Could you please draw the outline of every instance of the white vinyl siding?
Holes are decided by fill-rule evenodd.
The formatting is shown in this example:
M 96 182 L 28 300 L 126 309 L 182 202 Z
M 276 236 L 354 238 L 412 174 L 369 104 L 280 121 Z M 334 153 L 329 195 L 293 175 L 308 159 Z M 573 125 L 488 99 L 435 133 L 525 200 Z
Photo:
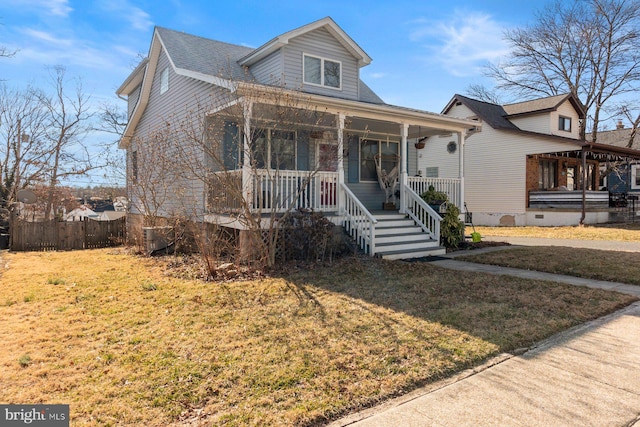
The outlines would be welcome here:
M 184 122 L 188 111 L 202 110 L 204 116 L 204 110 L 211 109 L 212 105 L 197 105 L 202 99 L 225 99 L 219 96 L 214 97 L 210 95 L 215 88 L 210 84 L 193 79 L 177 75 L 172 70 L 164 50 L 160 55 L 152 85 L 148 104 L 137 126 L 133 141 L 140 141 L 137 150 L 139 177 L 143 173 L 142 168 L 154 167 L 144 163 L 140 151 L 144 149 L 141 145 L 147 143 L 154 130 L 162 129 L 166 122 L 165 118 L 171 118 L 171 122 L 178 123 Z M 172 212 L 179 212 L 185 208 L 184 203 L 192 203 L 191 209 L 204 210 L 203 201 L 204 187 L 202 182 L 196 179 L 176 179 L 156 185 L 164 185 L 163 191 L 184 195 L 183 199 L 174 196 L 168 197 L 159 213 L 168 215 Z M 167 68 L 171 85 L 171 90 L 161 96 L 161 73 Z M 204 153 L 193 153 L 203 159 Z
M 529 115 L 518 117 L 510 117 L 508 120 L 522 130 L 546 134 L 553 134 L 551 124 L 549 112 L 533 115 Z M 554 125 L 557 130 L 557 118 Z
M 279 85 L 283 84 L 283 59 L 282 50 L 275 51 L 255 64 L 250 67 L 250 71 L 258 83 L 270 85 Z

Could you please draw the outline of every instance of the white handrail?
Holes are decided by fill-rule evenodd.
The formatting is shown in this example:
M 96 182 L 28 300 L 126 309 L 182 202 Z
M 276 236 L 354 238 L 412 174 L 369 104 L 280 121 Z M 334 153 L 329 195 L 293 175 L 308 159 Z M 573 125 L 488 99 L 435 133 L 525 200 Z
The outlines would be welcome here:
M 461 179 L 457 178 L 441 178 L 419 177 L 408 177 L 408 185 L 419 195 L 425 192 L 429 189 L 429 186 L 433 186 L 436 191 L 443 192 L 448 195 L 450 201 L 453 203 L 463 212 L 463 202 L 461 199 Z
M 406 201 L 406 212 L 430 237 L 438 242 L 440 241 L 440 222 L 442 221 L 442 217 L 434 210 L 409 186 L 403 186 L 404 198 Z
M 341 187 L 346 195 L 344 226 L 346 230 L 362 249 L 372 256 L 375 254 L 375 225 L 378 221 L 373 216 L 367 209 L 346 185 L 342 182 Z

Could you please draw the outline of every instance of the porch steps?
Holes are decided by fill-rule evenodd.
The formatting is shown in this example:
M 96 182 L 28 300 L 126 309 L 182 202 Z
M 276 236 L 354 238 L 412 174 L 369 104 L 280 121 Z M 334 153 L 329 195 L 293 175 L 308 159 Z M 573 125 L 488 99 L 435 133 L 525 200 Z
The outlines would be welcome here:
M 384 259 L 404 259 L 417 258 L 435 255 L 441 255 L 447 252 L 445 248 L 441 247 L 438 242 L 432 239 L 417 226 L 414 221 L 397 212 L 373 213 L 377 221 L 376 230 L 375 234 L 376 238 L 375 255 Z

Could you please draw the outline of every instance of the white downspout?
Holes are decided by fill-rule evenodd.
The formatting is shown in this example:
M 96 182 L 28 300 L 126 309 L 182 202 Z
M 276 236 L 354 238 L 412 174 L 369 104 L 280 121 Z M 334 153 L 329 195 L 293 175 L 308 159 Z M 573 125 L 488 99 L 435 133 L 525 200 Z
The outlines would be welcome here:
M 344 171 L 344 137 L 345 115 L 344 113 L 339 113 L 337 126 L 338 130 L 338 148 L 337 146 L 338 154 L 338 169 L 337 198 L 337 203 L 338 215 L 343 215 L 345 207 L 345 195 L 342 186 L 345 182 Z
M 465 132 L 459 132 L 459 175 L 460 183 L 459 206 L 460 212 L 466 212 L 465 205 L 465 187 L 464 164 L 464 158 L 465 136 Z
M 407 165 L 408 139 L 408 132 L 409 124 L 405 123 L 400 124 L 401 142 L 401 149 L 400 160 L 401 164 L 400 173 L 400 206 L 399 213 L 406 213 L 406 198 L 404 194 L 404 189 L 408 182 Z

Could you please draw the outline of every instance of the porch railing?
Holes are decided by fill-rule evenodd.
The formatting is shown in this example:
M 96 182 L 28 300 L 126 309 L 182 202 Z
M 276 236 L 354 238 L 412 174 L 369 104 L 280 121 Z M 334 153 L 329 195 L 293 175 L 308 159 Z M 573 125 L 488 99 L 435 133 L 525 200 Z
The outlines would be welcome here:
M 341 187 L 345 194 L 345 213 L 344 226 L 346 230 L 359 246 L 363 250 L 370 255 L 375 255 L 375 225 L 377 221 L 373 216 L 347 186 L 343 183 Z
M 406 213 L 422 228 L 425 233 L 429 234 L 431 238 L 438 242 L 440 241 L 440 222 L 442 221 L 442 217 L 434 210 L 409 186 L 403 186 L 404 196 L 406 203 Z
M 259 169 L 252 171 L 250 187 L 251 200 L 243 201 L 242 170 L 219 172 L 212 174 L 209 184 L 207 204 L 210 212 L 220 212 L 225 213 L 238 212 L 243 208 L 243 204 L 247 201 L 247 207 L 253 212 L 265 211 L 279 213 L 302 208 L 311 209 L 315 211 L 337 211 L 337 190 L 338 176 L 337 172 L 311 171 L 300 171 Z
M 440 178 L 418 177 L 408 177 L 408 184 L 411 189 L 419 195 L 427 191 L 432 184 L 436 191 L 444 192 L 448 195 L 449 201 L 453 203 L 462 211 L 461 188 L 461 180 L 458 178 Z

